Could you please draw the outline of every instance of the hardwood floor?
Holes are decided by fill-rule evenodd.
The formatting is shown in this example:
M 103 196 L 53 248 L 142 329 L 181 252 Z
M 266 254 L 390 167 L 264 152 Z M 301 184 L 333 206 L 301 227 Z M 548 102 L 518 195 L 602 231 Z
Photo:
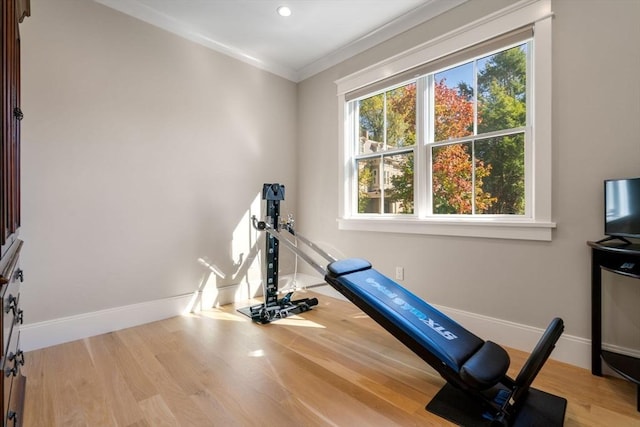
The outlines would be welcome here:
M 424 410 L 424 406 L 445 383 L 431 368 L 350 303 L 319 295 L 320 305 L 310 312 L 266 325 L 254 324 L 231 306 L 174 318 L 31 352 L 26 355 L 25 373 L 28 377 L 25 406 L 24 427 L 69 426 L 379 426 L 435 426 L 452 424 Z M 565 426 L 640 426 L 640 413 L 636 411 L 635 385 L 619 379 L 594 377 L 586 370 L 550 360 L 539 374 L 534 387 L 568 398 Z M 512 358 L 511 376 L 516 374 L 527 355 L 518 351 L 509 351 Z

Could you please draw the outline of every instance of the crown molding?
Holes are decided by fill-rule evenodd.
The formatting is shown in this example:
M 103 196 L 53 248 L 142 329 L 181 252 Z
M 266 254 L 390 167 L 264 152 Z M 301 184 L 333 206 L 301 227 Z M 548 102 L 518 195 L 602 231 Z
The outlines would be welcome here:
M 186 24 L 168 15 L 159 12 L 135 0 L 93 0 L 96 2 L 152 25 L 258 68 L 274 74 L 296 83 L 308 78 L 366 50 L 464 3 L 469 0 L 430 0 L 369 33 L 345 45 L 331 53 L 322 57 L 298 70 L 260 58 L 251 55 L 239 48 L 221 43 L 201 33 L 195 31 Z
M 428 0 L 423 4 L 391 21 L 385 25 L 351 42 L 346 45 L 298 70 L 296 74 L 297 81 L 302 81 L 331 67 L 390 39 L 402 33 L 468 1 L 469 0 Z

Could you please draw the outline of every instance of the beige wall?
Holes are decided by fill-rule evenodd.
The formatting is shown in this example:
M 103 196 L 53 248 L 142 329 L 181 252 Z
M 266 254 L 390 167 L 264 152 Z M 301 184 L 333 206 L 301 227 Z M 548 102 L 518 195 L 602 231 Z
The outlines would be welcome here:
M 32 14 L 21 27 L 23 54 L 23 188 L 21 237 L 26 241 L 22 262 L 27 280 L 22 296 L 27 324 L 194 292 L 208 272 L 196 259 L 206 256 L 228 275 L 219 285 L 246 280 L 235 276 L 241 253 L 245 262 L 249 256 L 247 218 L 242 219 L 265 181 L 287 183 L 287 205 L 295 206 L 296 182 L 295 168 L 296 84 L 255 68 L 90 1 L 60 0 L 32 0 Z
M 519 324 L 542 328 L 555 316 L 562 316 L 566 323 L 566 334 L 590 340 L 590 253 L 585 241 L 602 238 L 602 179 L 640 175 L 640 79 L 640 55 L 636 44 L 640 37 L 640 2 L 629 0 L 559 0 L 553 1 L 553 126 L 553 220 L 558 223 L 551 242 L 530 242 L 526 241 L 339 231 L 335 220 L 338 213 L 338 110 L 335 80 L 452 30 L 511 3 L 498 0 L 472 0 L 450 12 L 301 83 L 298 90 L 299 110 L 298 138 L 301 142 L 298 160 L 303 173 L 298 176 L 300 193 L 314 196 L 302 198 L 299 208 L 299 223 L 311 238 L 328 243 L 346 255 L 367 258 L 383 272 L 393 277 L 395 266 L 405 267 L 405 286 L 432 303 Z M 640 350 L 640 282 L 605 274 L 607 309 L 616 311 L 616 326 L 607 326 L 606 340 Z

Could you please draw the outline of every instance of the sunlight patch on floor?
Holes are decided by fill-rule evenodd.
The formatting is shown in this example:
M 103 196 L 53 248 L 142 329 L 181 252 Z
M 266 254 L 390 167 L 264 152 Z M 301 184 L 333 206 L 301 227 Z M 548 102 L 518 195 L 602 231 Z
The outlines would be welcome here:
M 220 310 L 208 310 L 206 311 L 202 311 L 197 314 L 198 316 L 207 317 L 216 320 L 221 320 L 243 322 L 251 320 L 245 316 L 238 314 L 225 312 Z
M 257 350 L 249 351 L 248 355 L 249 357 L 258 358 L 266 356 L 264 350 L 260 349 Z
M 310 320 L 309 319 L 305 319 L 297 315 L 296 315 L 285 318 L 274 320 L 271 324 L 273 325 L 292 326 L 314 328 L 326 328 L 325 326 Z

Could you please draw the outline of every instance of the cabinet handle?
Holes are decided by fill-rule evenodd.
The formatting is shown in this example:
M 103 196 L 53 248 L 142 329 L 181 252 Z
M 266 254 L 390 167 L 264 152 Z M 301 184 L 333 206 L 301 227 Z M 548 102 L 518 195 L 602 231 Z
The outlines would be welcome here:
M 18 367 L 15 363 L 14 366 L 11 368 L 6 368 L 5 371 L 5 376 L 8 377 L 13 376 L 15 377 L 17 375 L 18 371 Z
M 25 362 L 24 353 L 22 350 L 18 349 L 15 355 L 16 363 L 22 366 L 24 366 Z
M 13 376 L 15 377 L 18 373 L 20 365 L 24 365 L 25 362 L 24 357 L 24 353 L 21 349 L 16 351 L 18 352 L 14 353 L 13 352 L 9 353 L 8 358 L 9 362 L 13 362 L 13 368 L 5 368 L 5 377 Z
M 8 303 L 6 305 L 5 309 L 5 313 L 10 313 L 8 312 L 13 311 L 14 316 L 16 315 L 17 307 L 17 298 L 15 297 L 11 294 L 10 293 L 7 299 Z
M 15 272 L 15 278 L 22 282 L 24 281 L 24 274 L 22 269 L 17 269 Z
M 15 107 L 13 111 L 14 116 L 17 120 L 21 121 L 24 117 L 24 115 L 22 111 L 19 107 Z
M 13 425 L 14 427 L 18 425 L 18 416 L 17 412 L 13 411 L 14 410 L 9 410 L 7 414 L 7 417 L 8 421 L 13 421 Z
M 18 324 L 23 324 L 23 314 L 24 314 L 22 309 L 19 309 L 15 318 L 15 323 Z

